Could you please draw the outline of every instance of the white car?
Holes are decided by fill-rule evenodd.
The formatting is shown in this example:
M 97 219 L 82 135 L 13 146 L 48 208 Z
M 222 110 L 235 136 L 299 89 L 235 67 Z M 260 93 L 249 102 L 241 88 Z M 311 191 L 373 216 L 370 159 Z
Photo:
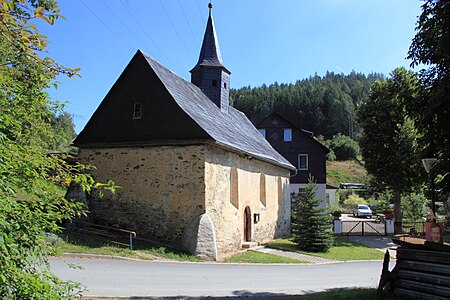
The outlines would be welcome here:
M 357 216 L 358 217 L 362 216 L 371 218 L 372 216 L 372 212 L 370 208 L 366 205 L 357 205 L 353 211 L 353 216 Z

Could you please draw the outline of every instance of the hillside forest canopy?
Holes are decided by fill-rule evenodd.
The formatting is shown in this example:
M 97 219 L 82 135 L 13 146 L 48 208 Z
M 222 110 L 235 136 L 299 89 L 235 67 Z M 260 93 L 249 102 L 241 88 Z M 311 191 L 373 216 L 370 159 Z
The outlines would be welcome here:
M 327 140 L 340 133 L 355 138 L 361 134 L 360 126 L 356 121 L 357 112 L 361 104 L 368 97 L 372 84 L 378 80 L 385 80 L 385 75 L 378 73 L 371 73 L 367 75 L 353 71 L 347 75 L 328 72 L 323 76 L 315 75 L 306 79 L 298 80 L 294 83 L 275 83 L 268 85 L 264 84 L 259 87 L 245 87 L 231 90 L 231 104 L 246 114 L 255 125 L 271 112 L 275 111 L 293 120 L 304 129 L 311 131 L 317 136 L 322 136 Z

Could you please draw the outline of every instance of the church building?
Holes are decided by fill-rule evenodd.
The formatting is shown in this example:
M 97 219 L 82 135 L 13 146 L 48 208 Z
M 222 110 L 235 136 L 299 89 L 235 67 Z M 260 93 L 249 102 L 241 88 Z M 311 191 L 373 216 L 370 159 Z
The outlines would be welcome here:
M 288 187 L 290 175 L 295 173 L 295 167 L 274 150 L 243 113 L 229 105 L 230 71 L 223 65 L 212 15 L 212 5 L 209 3 L 209 15 L 198 62 L 191 71 L 191 82 L 184 80 L 156 61 L 138 50 L 73 143 L 79 148 L 79 162 L 95 166 L 93 176 L 100 182 L 112 180 L 120 187 L 115 194 L 106 193 L 102 199 L 95 192 L 90 196 L 90 216 L 94 221 L 136 230 L 138 237 L 159 241 L 187 251 L 204 259 L 217 260 L 247 246 L 264 242 L 289 235 L 290 219 L 290 198 Z

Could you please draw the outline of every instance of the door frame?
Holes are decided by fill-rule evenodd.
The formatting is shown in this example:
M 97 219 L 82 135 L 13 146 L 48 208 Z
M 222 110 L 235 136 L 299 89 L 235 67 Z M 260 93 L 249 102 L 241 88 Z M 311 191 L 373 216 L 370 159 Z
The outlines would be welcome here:
M 251 242 L 252 238 L 251 234 L 252 230 L 252 218 L 251 211 L 249 206 L 246 206 L 244 210 L 244 242 Z

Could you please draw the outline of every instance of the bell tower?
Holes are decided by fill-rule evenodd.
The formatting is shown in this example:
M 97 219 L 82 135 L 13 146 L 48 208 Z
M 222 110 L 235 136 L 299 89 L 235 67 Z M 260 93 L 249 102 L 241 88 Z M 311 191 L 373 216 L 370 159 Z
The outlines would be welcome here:
M 229 94 L 230 72 L 223 64 L 215 29 L 212 13 L 212 3 L 208 3 L 209 15 L 206 28 L 200 53 L 198 62 L 191 71 L 191 82 L 200 88 L 206 96 L 218 106 L 222 111 L 228 111 L 229 101 Z

